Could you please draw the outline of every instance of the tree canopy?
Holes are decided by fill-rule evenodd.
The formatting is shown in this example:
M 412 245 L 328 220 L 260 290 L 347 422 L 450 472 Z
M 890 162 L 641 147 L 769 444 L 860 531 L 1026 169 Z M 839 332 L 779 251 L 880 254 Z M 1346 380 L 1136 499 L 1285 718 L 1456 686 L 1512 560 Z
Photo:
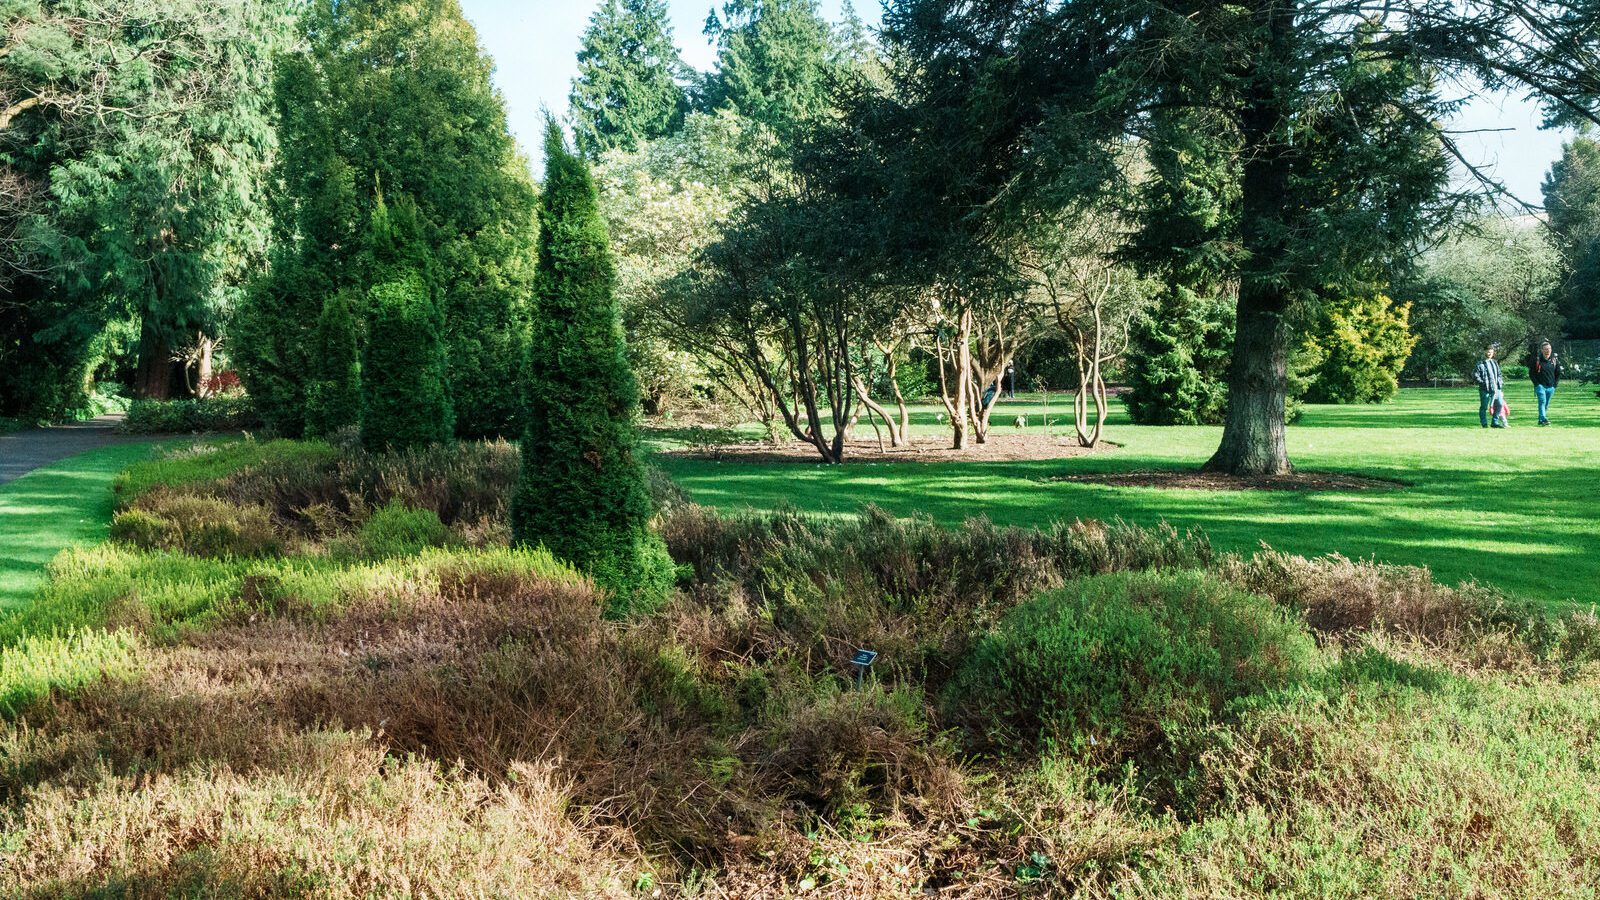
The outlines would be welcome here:
M 688 108 L 688 96 L 684 86 L 689 73 L 674 44 L 665 0 L 608 0 L 594 13 L 578 54 L 578 74 L 573 81 L 570 99 L 570 114 L 577 148 L 592 159 L 611 149 L 635 151 L 643 144 L 675 131 Z

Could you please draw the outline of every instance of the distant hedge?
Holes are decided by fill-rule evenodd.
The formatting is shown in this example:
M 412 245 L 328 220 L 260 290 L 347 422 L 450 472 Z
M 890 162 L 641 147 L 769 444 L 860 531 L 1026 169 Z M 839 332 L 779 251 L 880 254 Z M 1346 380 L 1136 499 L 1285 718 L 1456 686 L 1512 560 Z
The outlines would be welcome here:
M 259 429 L 265 425 L 262 418 L 249 396 L 234 395 L 168 400 L 134 400 L 129 403 L 125 417 L 120 426 L 121 431 L 140 434 L 215 432 Z

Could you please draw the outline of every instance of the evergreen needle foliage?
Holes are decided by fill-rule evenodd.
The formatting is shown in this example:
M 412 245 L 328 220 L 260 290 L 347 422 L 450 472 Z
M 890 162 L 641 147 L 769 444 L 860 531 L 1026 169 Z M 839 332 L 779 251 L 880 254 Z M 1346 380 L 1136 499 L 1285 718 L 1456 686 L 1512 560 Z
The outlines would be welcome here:
M 371 450 L 403 450 L 451 440 L 454 418 L 446 388 L 446 366 L 442 317 L 421 276 L 413 272 L 399 279 L 374 286 L 369 294 L 370 312 L 369 338 L 362 372 L 362 443 Z
M 338 292 L 326 298 L 316 324 L 317 355 L 312 362 L 317 375 L 306 389 L 306 408 L 307 430 L 314 435 L 330 435 L 344 428 L 359 425 L 361 412 L 360 349 L 360 325 L 354 301 L 348 292 Z
M 645 474 L 637 453 L 635 421 L 639 391 L 627 358 L 614 291 L 615 271 L 595 187 L 585 161 L 567 149 L 554 121 L 547 128 L 545 194 L 540 216 L 541 234 L 527 390 L 528 425 L 523 444 L 522 476 L 512 506 L 512 530 L 517 543 L 543 546 L 592 573 L 613 595 L 612 614 L 646 608 L 662 600 L 671 586 L 674 569 L 661 541 L 648 530 L 651 507 Z

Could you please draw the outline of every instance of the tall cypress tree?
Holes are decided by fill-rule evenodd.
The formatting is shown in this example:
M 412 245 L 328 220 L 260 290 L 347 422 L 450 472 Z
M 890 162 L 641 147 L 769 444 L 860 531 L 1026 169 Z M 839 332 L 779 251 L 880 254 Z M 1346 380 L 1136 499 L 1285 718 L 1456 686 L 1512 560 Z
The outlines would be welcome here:
M 373 211 L 370 242 L 374 283 L 368 294 L 369 318 L 361 381 L 361 435 L 363 445 L 372 450 L 400 450 L 450 441 L 453 433 L 454 413 L 447 387 L 447 354 L 442 311 L 434 295 L 432 259 L 424 240 L 415 205 L 405 196 L 398 197 L 392 214 L 380 191 Z
M 328 295 L 316 323 L 313 368 L 314 376 L 306 388 L 306 411 L 307 433 L 326 437 L 344 428 L 360 425 L 362 396 L 360 373 L 361 357 L 359 307 L 350 290 Z
M 527 428 L 522 445 L 522 472 L 511 510 L 514 539 L 520 544 L 540 546 L 592 573 L 613 594 L 612 615 L 647 608 L 663 600 L 671 588 L 674 569 L 662 543 L 649 529 L 651 505 L 643 467 L 637 453 L 636 419 L 640 393 L 628 362 L 614 290 L 615 271 L 595 186 L 585 160 L 567 149 L 557 124 L 547 125 L 544 197 L 539 215 L 541 230 L 531 345 L 527 369 Z
M 687 97 L 681 83 L 688 72 L 673 42 L 665 0 L 607 0 L 592 18 L 578 54 L 579 75 L 574 79 L 569 100 L 577 149 L 593 160 L 609 149 L 636 150 L 641 144 L 677 130 L 687 109 Z

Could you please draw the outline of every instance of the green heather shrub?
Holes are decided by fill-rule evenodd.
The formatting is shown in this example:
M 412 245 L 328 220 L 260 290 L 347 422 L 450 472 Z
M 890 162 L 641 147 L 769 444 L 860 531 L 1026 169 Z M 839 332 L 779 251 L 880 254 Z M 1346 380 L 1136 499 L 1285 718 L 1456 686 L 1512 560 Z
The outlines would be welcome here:
M 70 691 L 105 677 L 127 674 L 136 668 L 136 654 L 143 642 L 124 630 L 73 629 L 53 634 L 28 634 L 0 646 L 0 718 L 11 718 L 31 704 L 46 697 L 54 690 Z
M 660 540 L 650 531 L 651 503 L 635 430 L 640 392 L 628 361 L 614 289 L 616 276 L 595 188 L 586 163 L 566 148 L 559 128 L 552 119 L 547 127 L 545 191 L 539 214 L 541 229 L 527 385 L 527 428 L 523 441 L 522 475 L 511 508 L 513 538 L 522 545 L 540 545 L 592 574 L 614 596 L 610 609 L 615 614 L 651 609 L 665 600 L 673 581 L 672 561 Z
M 252 430 L 263 426 L 263 421 L 250 397 L 239 395 L 216 395 L 204 398 L 184 398 L 169 400 L 136 399 L 129 402 L 125 418 L 118 426 L 121 431 L 141 434 L 218 432 Z
M 118 508 L 126 508 L 147 492 L 157 487 L 186 488 L 216 481 L 237 472 L 268 466 L 289 470 L 314 469 L 334 459 L 336 455 L 333 449 L 323 443 L 280 440 L 265 442 L 245 440 L 224 442 L 198 442 L 170 449 L 153 459 L 136 463 L 119 474 L 113 483 Z
M 404 450 L 449 441 L 453 435 L 453 415 L 446 386 L 447 361 L 444 350 L 441 313 L 422 276 L 413 272 L 391 281 L 377 284 L 370 290 L 368 338 L 361 371 L 362 405 L 361 425 L 363 445 L 372 450 Z
M 430 547 L 442 546 L 449 540 L 450 532 L 433 510 L 409 508 L 396 499 L 374 512 L 361 527 L 359 537 L 362 548 L 369 557 L 378 558 L 415 555 Z
M 1050 744 L 1081 749 L 1134 750 L 1178 724 L 1203 721 L 1237 698 L 1297 682 L 1315 671 L 1319 655 L 1311 636 L 1290 614 L 1264 597 L 1249 594 L 1200 573 L 1144 573 L 1093 577 L 1041 594 L 1007 614 L 972 650 L 948 689 L 954 710 L 980 733 L 1003 746 Z
M 140 548 L 168 550 L 209 557 L 259 557 L 283 554 L 287 548 L 285 538 L 274 525 L 270 511 L 260 505 L 237 505 L 217 498 L 173 493 L 159 489 L 140 499 L 138 507 L 117 512 L 111 526 L 111 537 Z
M 312 359 L 313 373 L 305 387 L 305 417 L 307 434 L 317 436 L 327 436 L 360 424 L 362 399 L 361 380 L 360 323 L 356 307 L 357 301 L 350 291 L 342 291 L 327 296 L 318 317 L 314 334 L 316 349 Z

